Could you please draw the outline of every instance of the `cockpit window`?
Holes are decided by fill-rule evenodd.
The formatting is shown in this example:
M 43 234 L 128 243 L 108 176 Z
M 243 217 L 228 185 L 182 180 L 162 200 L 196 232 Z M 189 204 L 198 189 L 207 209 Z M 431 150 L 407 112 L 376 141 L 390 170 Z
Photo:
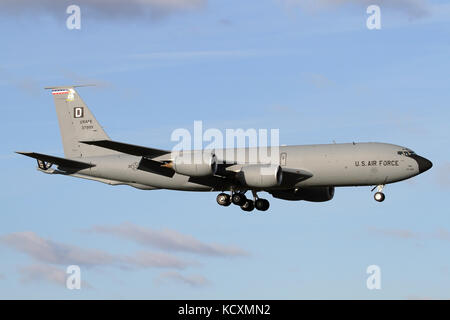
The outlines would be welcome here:
M 399 151 L 396 153 L 400 155 L 409 156 L 415 154 L 415 152 L 411 150 L 406 150 L 408 151 Z

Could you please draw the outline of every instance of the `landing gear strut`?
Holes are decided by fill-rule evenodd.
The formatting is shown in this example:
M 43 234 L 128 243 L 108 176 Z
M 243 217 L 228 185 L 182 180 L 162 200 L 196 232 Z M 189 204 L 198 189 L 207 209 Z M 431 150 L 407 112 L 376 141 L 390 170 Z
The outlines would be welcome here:
M 382 191 L 384 187 L 384 185 L 378 185 L 372 189 L 372 191 L 376 189 L 377 189 L 377 191 L 374 195 L 374 199 L 378 202 L 383 202 L 385 199 L 385 195 Z

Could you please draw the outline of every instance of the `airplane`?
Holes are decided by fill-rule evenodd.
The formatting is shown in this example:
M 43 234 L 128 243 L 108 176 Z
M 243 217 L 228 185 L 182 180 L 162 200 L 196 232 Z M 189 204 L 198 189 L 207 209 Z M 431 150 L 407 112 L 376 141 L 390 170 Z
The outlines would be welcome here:
M 372 142 L 364 143 L 339 143 L 315 145 L 278 146 L 275 163 L 266 163 L 256 159 L 250 159 L 251 148 L 240 148 L 222 150 L 221 155 L 215 150 L 171 151 L 135 145 L 111 140 L 77 92 L 75 88 L 81 86 L 61 86 L 44 88 L 52 91 L 65 154 L 65 158 L 34 152 L 16 152 L 37 160 L 38 170 L 48 174 L 57 174 L 92 180 L 112 185 L 125 185 L 144 190 L 166 189 L 188 191 L 212 191 L 219 192 L 216 199 L 217 203 L 222 206 L 238 205 L 243 211 L 249 212 L 255 209 L 262 211 L 269 210 L 269 200 L 258 197 L 258 192 L 268 192 L 275 198 L 294 201 L 324 202 L 333 199 L 336 187 L 360 186 L 373 186 L 372 191 L 377 190 L 373 198 L 380 203 L 385 200 L 384 187 L 388 184 L 408 179 L 429 170 L 432 166 L 432 162 L 408 148 L 392 144 Z M 190 162 L 182 159 L 191 157 L 202 152 L 202 162 Z M 241 151 L 245 156 L 237 161 L 235 155 Z M 251 191 L 253 199 L 245 197 L 246 191 Z

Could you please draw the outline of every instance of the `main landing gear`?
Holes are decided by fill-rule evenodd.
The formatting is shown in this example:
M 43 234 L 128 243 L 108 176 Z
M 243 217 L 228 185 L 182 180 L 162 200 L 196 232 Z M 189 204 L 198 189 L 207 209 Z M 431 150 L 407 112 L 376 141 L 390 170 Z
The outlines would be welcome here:
M 225 193 L 221 193 L 217 196 L 216 200 L 219 205 L 224 206 L 229 206 L 231 203 L 230 195 L 229 195 Z
M 383 202 L 385 199 L 385 194 L 381 191 L 383 191 L 384 185 L 379 185 L 375 187 L 372 190 L 373 192 L 376 188 L 377 190 L 377 191 L 374 195 L 374 199 L 378 202 Z
M 243 211 L 250 212 L 254 210 L 255 208 L 260 211 L 266 211 L 269 209 L 270 205 L 269 201 L 258 197 L 256 191 L 252 191 L 254 200 L 249 199 L 245 196 L 245 192 L 232 192 L 231 196 L 225 193 L 221 193 L 217 196 L 216 200 L 219 205 L 224 206 L 228 206 L 232 203 L 238 206 L 240 206 Z

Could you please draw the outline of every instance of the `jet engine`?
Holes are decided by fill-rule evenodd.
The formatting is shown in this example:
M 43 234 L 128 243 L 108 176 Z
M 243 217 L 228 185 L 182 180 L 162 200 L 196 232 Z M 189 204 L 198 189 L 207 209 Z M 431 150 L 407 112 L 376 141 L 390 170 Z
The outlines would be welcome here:
M 238 179 L 243 185 L 254 188 L 268 188 L 277 186 L 281 184 L 282 178 L 282 168 L 278 165 L 254 164 L 256 165 L 247 165 L 241 168 L 241 169 L 237 174 Z
M 299 188 L 287 190 L 282 190 L 272 191 L 271 193 L 273 197 L 285 200 L 293 200 L 291 201 L 303 200 L 313 202 L 323 202 L 331 200 L 333 198 L 335 189 L 334 187 L 311 187 L 309 188 Z
M 195 177 L 210 176 L 215 174 L 217 170 L 217 160 L 216 155 L 213 154 L 209 155 L 202 155 L 198 162 L 194 157 L 190 157 L 176 156 L 173 161 L 165 165 L 165 166 L 173 169 L 176 173 L 188 176 Z

